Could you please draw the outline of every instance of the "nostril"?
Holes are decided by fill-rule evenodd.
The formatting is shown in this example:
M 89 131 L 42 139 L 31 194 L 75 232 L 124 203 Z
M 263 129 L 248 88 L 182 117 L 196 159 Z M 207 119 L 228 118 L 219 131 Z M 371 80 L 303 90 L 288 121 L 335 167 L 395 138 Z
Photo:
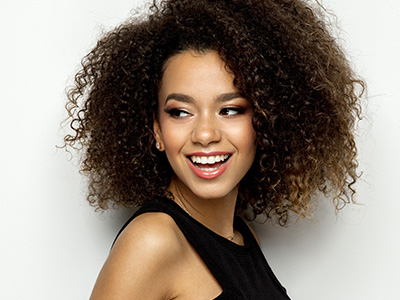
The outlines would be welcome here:
M 221 136 L 219 129 L 213 127 L 209 125 L 205 125 L 201 126 L 197 126 L 193 132 L 192 137 L 193 142 L 197 142 L 203 144 L 201 145 L 206 145 L 212 142 L 214 142 L 220 140 Z

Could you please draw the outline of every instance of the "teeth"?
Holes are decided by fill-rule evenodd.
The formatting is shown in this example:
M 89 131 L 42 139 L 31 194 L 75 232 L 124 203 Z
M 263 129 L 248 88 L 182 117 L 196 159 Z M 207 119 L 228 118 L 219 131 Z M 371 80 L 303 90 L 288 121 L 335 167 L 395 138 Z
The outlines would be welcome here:
M 226 160 L 229 156 L 230 155 L 226 154 L 225 155 L 207 156 L 191 156 L 190 159 L 191 159 L 193 163 L 202 164 L 213 164 L 216 162 L 222 162 Z
M 208 172 L 212 172 L 218 169 L 219 168 L 199 168 L 200 170 Z

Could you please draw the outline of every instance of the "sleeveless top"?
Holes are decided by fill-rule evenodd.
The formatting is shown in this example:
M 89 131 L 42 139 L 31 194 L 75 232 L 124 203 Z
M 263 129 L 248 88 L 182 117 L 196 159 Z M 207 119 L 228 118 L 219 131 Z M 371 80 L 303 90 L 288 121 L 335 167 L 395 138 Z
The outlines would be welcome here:
M 221 286 L 223 291 L 215 300 L 290 300 L 286 293 L 285 289 L 279 282 L 273 273 L 264 256 L 254 236 L 245 222 L 239 216 L 235 216 L 234 223 L 234 228 L 241 233 L 244 239 L 244 246 L 236 244 L 221 236 L 206 227 L 187 214 L 180 206 L 173 201 L 167 198 L 151 200 L 145 204 L 127 221 L 118 234 L 117 237 L 128 224 L 136 217 L 142 214 L 152 212 L 160 212 L 168 214 L 175 222 L 187 239 L 193 246 Z

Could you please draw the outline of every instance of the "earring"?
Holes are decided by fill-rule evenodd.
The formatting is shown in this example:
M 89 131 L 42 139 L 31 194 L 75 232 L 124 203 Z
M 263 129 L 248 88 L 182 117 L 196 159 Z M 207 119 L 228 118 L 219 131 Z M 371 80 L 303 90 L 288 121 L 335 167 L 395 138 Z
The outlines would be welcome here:
M 160 146 L 161 147 L 159 142 L 156 142 L 156 147 L 159 151 L 160 150 Z

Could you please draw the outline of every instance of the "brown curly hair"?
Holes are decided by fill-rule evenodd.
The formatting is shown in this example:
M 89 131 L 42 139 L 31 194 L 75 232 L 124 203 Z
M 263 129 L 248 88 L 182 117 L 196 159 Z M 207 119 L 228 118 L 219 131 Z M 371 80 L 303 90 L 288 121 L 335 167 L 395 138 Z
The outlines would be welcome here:
M 152 126 L 158 110 L 157 90 L 166 60 L 176 54 L 189 49 L 197 51 L 215 50 L 235 76 L 233 83 L 254 108 L 253 125 L 257 134 L 257 152 L 253 165 L 241 182 L 237 205 L 237 212 L 249 209 L 256 215 L 264 213 L 269 217 L 275 216 L 281 225 L 286 225 L 290 211 L 306 217 L 310 210 L 310 199 L 319 191 L 331 195 L 337 208 L 353 200 L 354 190 L 352 186 L 358 178 L 355 141 L 353 131 L 360 114 L 359 100 L 364 90 L 364 83 L 354 73 L 342 50 L 332 36 L 321 12 L 299 0 L 167 0 L 152 4 L 149 14 L 135 17 L 106 34 L 82 61 L 82 69 L 76 74 L 74 86 L 69 89 L 67 109 L 74 134 L 65 135 L 64 146 L 81 147 L 86 151 L 81 168 L 90 178 L 88 199 L 91 204 L 103 209 L 108 208 L 110 204 L 127 206 L 140 205 L 153 198 L 165 196 L 173 173 L 164 153 L 156 150 Z

